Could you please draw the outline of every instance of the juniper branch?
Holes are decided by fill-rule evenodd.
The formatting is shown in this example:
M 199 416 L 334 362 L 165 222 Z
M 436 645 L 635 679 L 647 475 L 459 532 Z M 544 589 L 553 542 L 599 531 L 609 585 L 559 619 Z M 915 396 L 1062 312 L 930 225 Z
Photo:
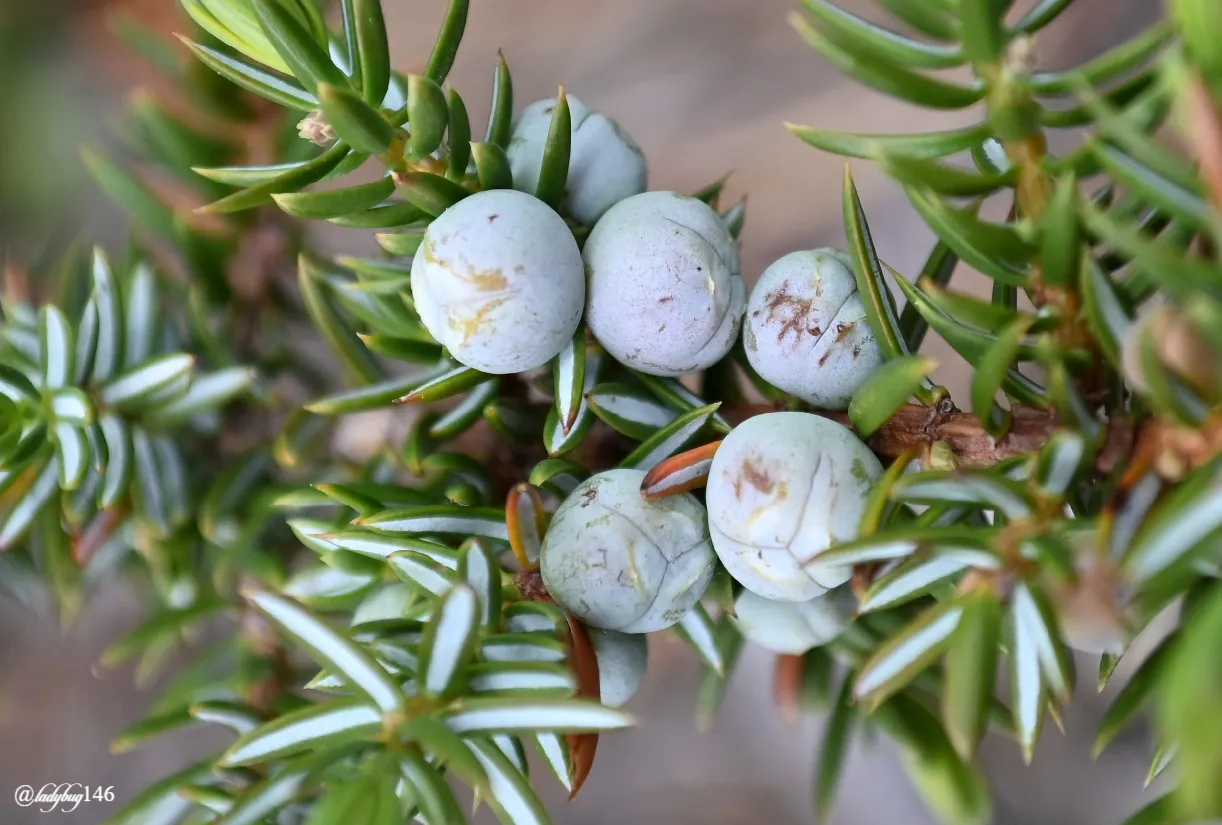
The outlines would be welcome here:
M 1017 405 L 1011 409 L 1012 425 L 1005 437 L 993 439 L 976 416 L 949 405 L 949 409 L 912 404 L 900 408 L 867 442 L 878 455 L 896 457 L 909 451 L 921 452 L 937 441 L 948 445 L 963 467 L 987 467 L 1037 451 L 1062 424 L 1055 412 Z M 1104 444 L 1096 459 L 1095 468 L 1102 473 L 1110 472 L 1134 449 L 1139 429 L 1130 418 L 1121 416 L 1113 419 L 1107 426 Z M 725 411 L 725 417 L 735 424 L 755 415 L 776 411 L 769 405 L 752 405 Z M 815 414 L 837 421 L 847 427 L 854 427 L 846 413 L 814 410 Z

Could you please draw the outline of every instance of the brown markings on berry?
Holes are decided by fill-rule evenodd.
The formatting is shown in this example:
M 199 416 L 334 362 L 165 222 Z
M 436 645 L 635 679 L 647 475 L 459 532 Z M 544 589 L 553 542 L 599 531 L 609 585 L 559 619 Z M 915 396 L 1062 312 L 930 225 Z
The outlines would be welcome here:
M 583 500 L 580 504 L 581 507 L 586 507 L 596 499 L 598 495 L 597 488 L 593 487 L 585 489 L 582 493 Z
M 672 295 L 670 296 L 666 296 L 658 299 L 657 304 L 662 305 L 667 304 L 673 302 L 677 297 Z
M 836 324 L 836 331 L 835 342 L 841 342 L 855 329 L 857 322 L 854 321 L 847 324 L 843 323 Z
M 427 237 L 423 241 L 418 251 L 425 261 L 429 263 L 437 264 L 441 266 L 446 266 L 445 262 L 438 259 L 435 254 L 433 245 Z
M 860 357 L 862 351 L 860 345 L 855 345 L 852 351 L 852 358 L 856 359 Z
M 766 469 L 760 467 L 752 459 L 748 459 L 740 466 L 740 472 L 733 482 L 736 498 L 742 499 L 743 484 L 749 485 L 764 495 L 771 495 L 777 486 L 775 481 Z
M 450 327 L 461 334 L 463 344 L 467 343 L 474 335 L 478 333 L 495 309 L 504 304 L 507 299 L 503 297 L 490 300 L 478 308 L 473 316 L 460 316 L 452 313 L 446 320 Z
M 759 468 L 754 462 L 749 461 L 744 463 L 743 470 L 743 474 L 747 482 L 761 492 L 767 494 L 772 492 L 775 487 L 775 482 L 766 470 Z
M 817 362 L 820 367 L 824 366 L 827 361 L 832 353 L 833 352 L 829 349 L 824 352 Z
M 492 214 L 488 216 L 488 222 L 492 224 L 495 220 L 499 218 L 499 214 Z
M 510 286 L 508 280 L 500 268 L 484 270 L 470 270 L 469 279 L 479 291 L 494 292 L 505 290 Z
M 483 270 L 472 267 L 468 264 L 464 272 L 452 265 L 448 260 L 437 257 L 433 246 L 426 238 L 419 251 L 427 262 L 447 270 L 457 279 L 470 283 L 478 290 L 484 292 L 496 292 L 505 290 L 509 288 L 509 282 L 502 269 L 496 268 Z M 449 241 L 448 237 L 439 241 L 443 245 Z M 518 270 L 520 275 L 521 266 L 519 265 Z
M 807 326 L 806 318 L 814 309 L 813 301 L 793 295 L 785 287 L 768 293 L 765 297 L 769 321 L 779 322 L 778 342 L 791 332 L 798 337 L 805 333 L 818 337 L 822 331 L 816 326 Z M 783 312 L 782 316 L 777 315 Z

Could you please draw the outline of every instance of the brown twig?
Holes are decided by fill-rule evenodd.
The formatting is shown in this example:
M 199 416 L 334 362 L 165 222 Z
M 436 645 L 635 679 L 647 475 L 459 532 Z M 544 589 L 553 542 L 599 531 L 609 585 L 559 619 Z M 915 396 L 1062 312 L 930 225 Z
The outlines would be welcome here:
M 912 404 L 900 408 L 868 441 L 870 447 L 881 456 L 896 457 L 909 450 L 921 451 L 937 441 L 947 444 L 963 467 L 986 467 L 1038 450 L 1061 424 L 1054 412 L 1019 406 L 1012 408 L 1012 427 L 1004 437 L 996 440 L 985 430 L 976 416 L 956 409 L 945 411 L 938 408 Z M 1133 423 L 1126 417 L 1117 417 L 1108 426 L 1104 445 L 1096 459 L 1096 469 L 1104 473 L 1110 472 L 1131 452 L 1138 435 Z M 725 416 L 733 425 L 759 414 L 776 411 L 772 406 L 756 405 L 726 411 Z M 814 411 L 820 415 L 852 428 L 852 424 L 846 413 Z
M 909 403 L 901 408 L 866 441 L 874 452 L 884 457 L 895 458 L 911 450 L 922 456 L 935 443 L 945 444 L 963 468 L 984 468 L 1038 451 L 1062 425 L 1055 412 L 1020 405 L 1011 408 L 1012 424 L 1007 434 L 998 440 L 988 433 L 977 417 L 947 404 L 938 408 Z M 1140 445 L 1159 448 L 1158 452 L 1173 451 L 1187 467 L 1198 466 L 1210 457 L 1222 451 L 1222 422 L 1206 428 L 1208 445 L 1198 444 L 1170 424 L 1152 419 L 1137 422 L 1126 416 L 1114 416 L 1106 426 L 1104 442 L 1095 459 L 1095 470 L 1103 475 L 1111 472 L 1134 455 Z M 488 428 L 478 427 L 456 442 L 456 448 L 482 459 L 493 470 L 504 492 L 521 480 L 522 473 L 547 454 L 537 445 L 509 444 Z M 611 429 L 597 425 L 577 451 L 568 457 L 592 469 L 614 466 L 633 445 Z M 756 415 L 777 412 L 780 408 L 767 403 L 722 408 L 724 419 L 735 426 Z M 835 421 L 853 430 L 853 425 L 846 412 L 813 410 L 812 413 Z
M 1055 412 L 1022 406 L 1012 407 L 1012 426 L 1004 437 L 994 440 L 975 416 L 949 405 L 949 409 L 912 404 L 900 408 L 867 442 L 878 455 L 893 459 L 912 449 L 921 455 L 935 442 L 945 443 L 963 468 L 982 468 L 1038 451 L 1061 425 Z M 522 472 L 546 455 L 537 445 L 507 444 L 493 432 L 480 426 L 460 440 L 460 449 L 483 459 L 490 468 L 495 468 L 506 489 L 520 481 Z M 1096 471 L 1108 474 L 1133 453 L 1139 439 L 1167 441 L 1167 427 L 1150 420 L 1139 425 L 1126 416 L 1115 416 L 1107 426 L 1104 444 L 1095 459 Z M 568 456 L 589 467 L 600 468 L 614 465 L 630 449 L 630 443 L 609 428 L 597 426 L 574 455 Z M 723 409 L 722 414 L 732 426 L 754 416 L 779 411 L 770 404 L 753 404 Z M 811 412 L 853 429 L 848 413 L 815 410 Z

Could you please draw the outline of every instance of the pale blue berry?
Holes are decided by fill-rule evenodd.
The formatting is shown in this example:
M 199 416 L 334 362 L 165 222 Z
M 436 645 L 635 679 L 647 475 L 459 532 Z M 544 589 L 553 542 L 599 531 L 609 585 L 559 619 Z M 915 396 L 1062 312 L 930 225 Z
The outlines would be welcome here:
M 803 602 L 847 581 L 852 570 L 843 566 L 813 568 L 807 564 L 831 545 L 855 539 L 867 497 L 882 469 L 879 460 L 849 429 L 829 419 L 802 412 L 777 412 L 750 417 L 727 435 L 712 462 L 706 493 L 712 542 L 725 569 L 747 589 L 768 599 Z
M 425 329 L 462 364 L 487 373 L 502 374 L 523 372 L 547 364 L 573 337 L 581 318 L 585 289 L 580 253 L 572 233 L 556 212 L 535 197 L 512 190 L 490 190 L 467 197 L 449 208 L 429 225 L 411 268 L 412 296 Z
M 855 609 L 852 597 L 843 587 L 806 601 L 800 602 L 770 600 L 744 589 L 735 602 L 735 622 L 746 639 L 773 653 L 797 655 L 828 643 L 840 635 L 851 619 Z
M 715 211 L 702 201 L 670 192 L 647 192 L 619 202 L 598 221 L 584 245 L 583 254 L 588 281 L 586 321 L 596 338 L 617 361 L 638 371 L 661 376 L 676 376 L 702 370 L 722 359 L 730 351 L 738 335 L 746 303 L 737 244 Z
M 595 652 L 599 670 L 600 688 L 600 702 L 607 707 L 620 707 L 637 692 L 646 671 L 648 652 L 646 636 L 642 634 L 633 634 L 590 628 L 589 633 Z
M 638 470 L 616 469 L 597 474 L 576 487 L 557 510 L 544 537 L 540 559 L 542 580 L 554 601 L 593 627 L 630 633 L 654 632 L 674 625 L 701 596 L 712 578 L 714 563 L 703 506 L 688 493 L 653 501 L 646 500 L 639 491 L 645 474 Z
M 581 224 L 592 225 L 615 203 L 645 190 L 647 173 L 644 156 L 635 142 L 615 121 L 589 108 L 574 96 L 567 96 L 571 128 L 570 154 L 563 210 Z M 556 99 L 546 99 L 532 103 L 524 109 L 515 125 L 507 152 L 515 188 L 530 193 L 536 192 Z
M 767 267 L 753 289 L 748 304 L 744 332 L 744 347 L 748 360 L 759 375 L 774 386 L 822 409 L 845 410 L 857 389 L 883 362 L 882 350 L 868 322 L 848 258 L 833 248 L 789 253 Z

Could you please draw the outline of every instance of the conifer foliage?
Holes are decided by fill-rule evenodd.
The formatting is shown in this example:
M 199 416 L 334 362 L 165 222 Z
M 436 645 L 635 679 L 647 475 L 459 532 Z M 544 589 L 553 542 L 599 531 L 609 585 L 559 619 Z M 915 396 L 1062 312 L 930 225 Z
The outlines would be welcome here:
M 137 94 L 124 115 L 124 157 L 84 149 L 93 180 L 129 218 L 132 240 L 121 253 L 77 247 L 9 273 L 0 311 L 0 586 L 19 599 L 49 593 L 69 620 L 100 581 L 123 575 L 142 584 L 149 618 L 104 653 L 105 666 L 134 659 L 146 679 L 186 646 L 191 663 L 113 746 L 120 751 L 189 725 L 228 727 L 229 747 L 148 787 L 109 820 L 114 825 L 465 823 L 463 786 L 508 825 L 548 823 L 535 788 L 555 780 L 572 794 L 597 777 L 598 737 L 634 724 L 622 706 L 647 668 L 643 633 L 676 634 L 704 665 L 695 715 L 711 723 L 744 642 L 774 651 L 779 710 L 827 715 L 813 794 L 820 816 L 830 809 L 853 734 L 875 728 L 895 744 L 930 811 L 950 824 L 989 821 L 991 791 L 974 757 L 983 736 L 1007 736 L 1029 762 L 1048 718 L 1059 724 L 1083 684 L 1101 689 L 1153 618 L 1173 610 L 1175 628 L 1139 663 L 1099 724 L 1096 752 L 1148 711 L 1158 735 L 1148 774 L 1166 788 L 1131 823 L 1187 822 L 1222 816 L 1222 658 L 1222 413 L 1222 8 L 1213 0 L 1170 0 L 1167 19 L 1074 69 L 1047 72 L 1035 60 L 1040 37 L 1073 0 L 878 0 L 893 18 L 884 28 L 826 0 L 802 0 L 790 19 L 798 37 L 858 83 L 924 109 L 971 111 L 971 124 L 923 134 L 854 134 L 824 123 L 785 126 L 813 148 L 845 157 L 843 248 L 794 252 L 744 281 L 737 256 L 745 203 L 722 205 L 723 180 L 694 193 L 649 192 L 642 151 L 615 122 L 565 93 L 523 107 L 504 56 L 495 55 L 490 112 L 478 119 L 446 81 L 467 24 L 468 2 L 451 0 L 421 75 L 394 70 L 380 0 L 182 0 L 184 34 L 172 44 L 129 22 L 117 31 L 181 89 L 193 112 Z M 898 273 L 880 258 L 850 169 L 877 163 L 938 238 L 920 271 Z M 360 456 L 337 448 L 336 425 L 345 415 L 417 406 L 409 432 Z M 972 367 L 970 398 L 950 398 L 920 349 L 932 332 Z M 375 235 L 383 255 L 329 258 L 310 241 L 319 222 Z M 988 300 L 961 286 L 982 276 L 992 284 Z M 1059 131 L 1074 136 L 1063 154 L 1048 148 Z

